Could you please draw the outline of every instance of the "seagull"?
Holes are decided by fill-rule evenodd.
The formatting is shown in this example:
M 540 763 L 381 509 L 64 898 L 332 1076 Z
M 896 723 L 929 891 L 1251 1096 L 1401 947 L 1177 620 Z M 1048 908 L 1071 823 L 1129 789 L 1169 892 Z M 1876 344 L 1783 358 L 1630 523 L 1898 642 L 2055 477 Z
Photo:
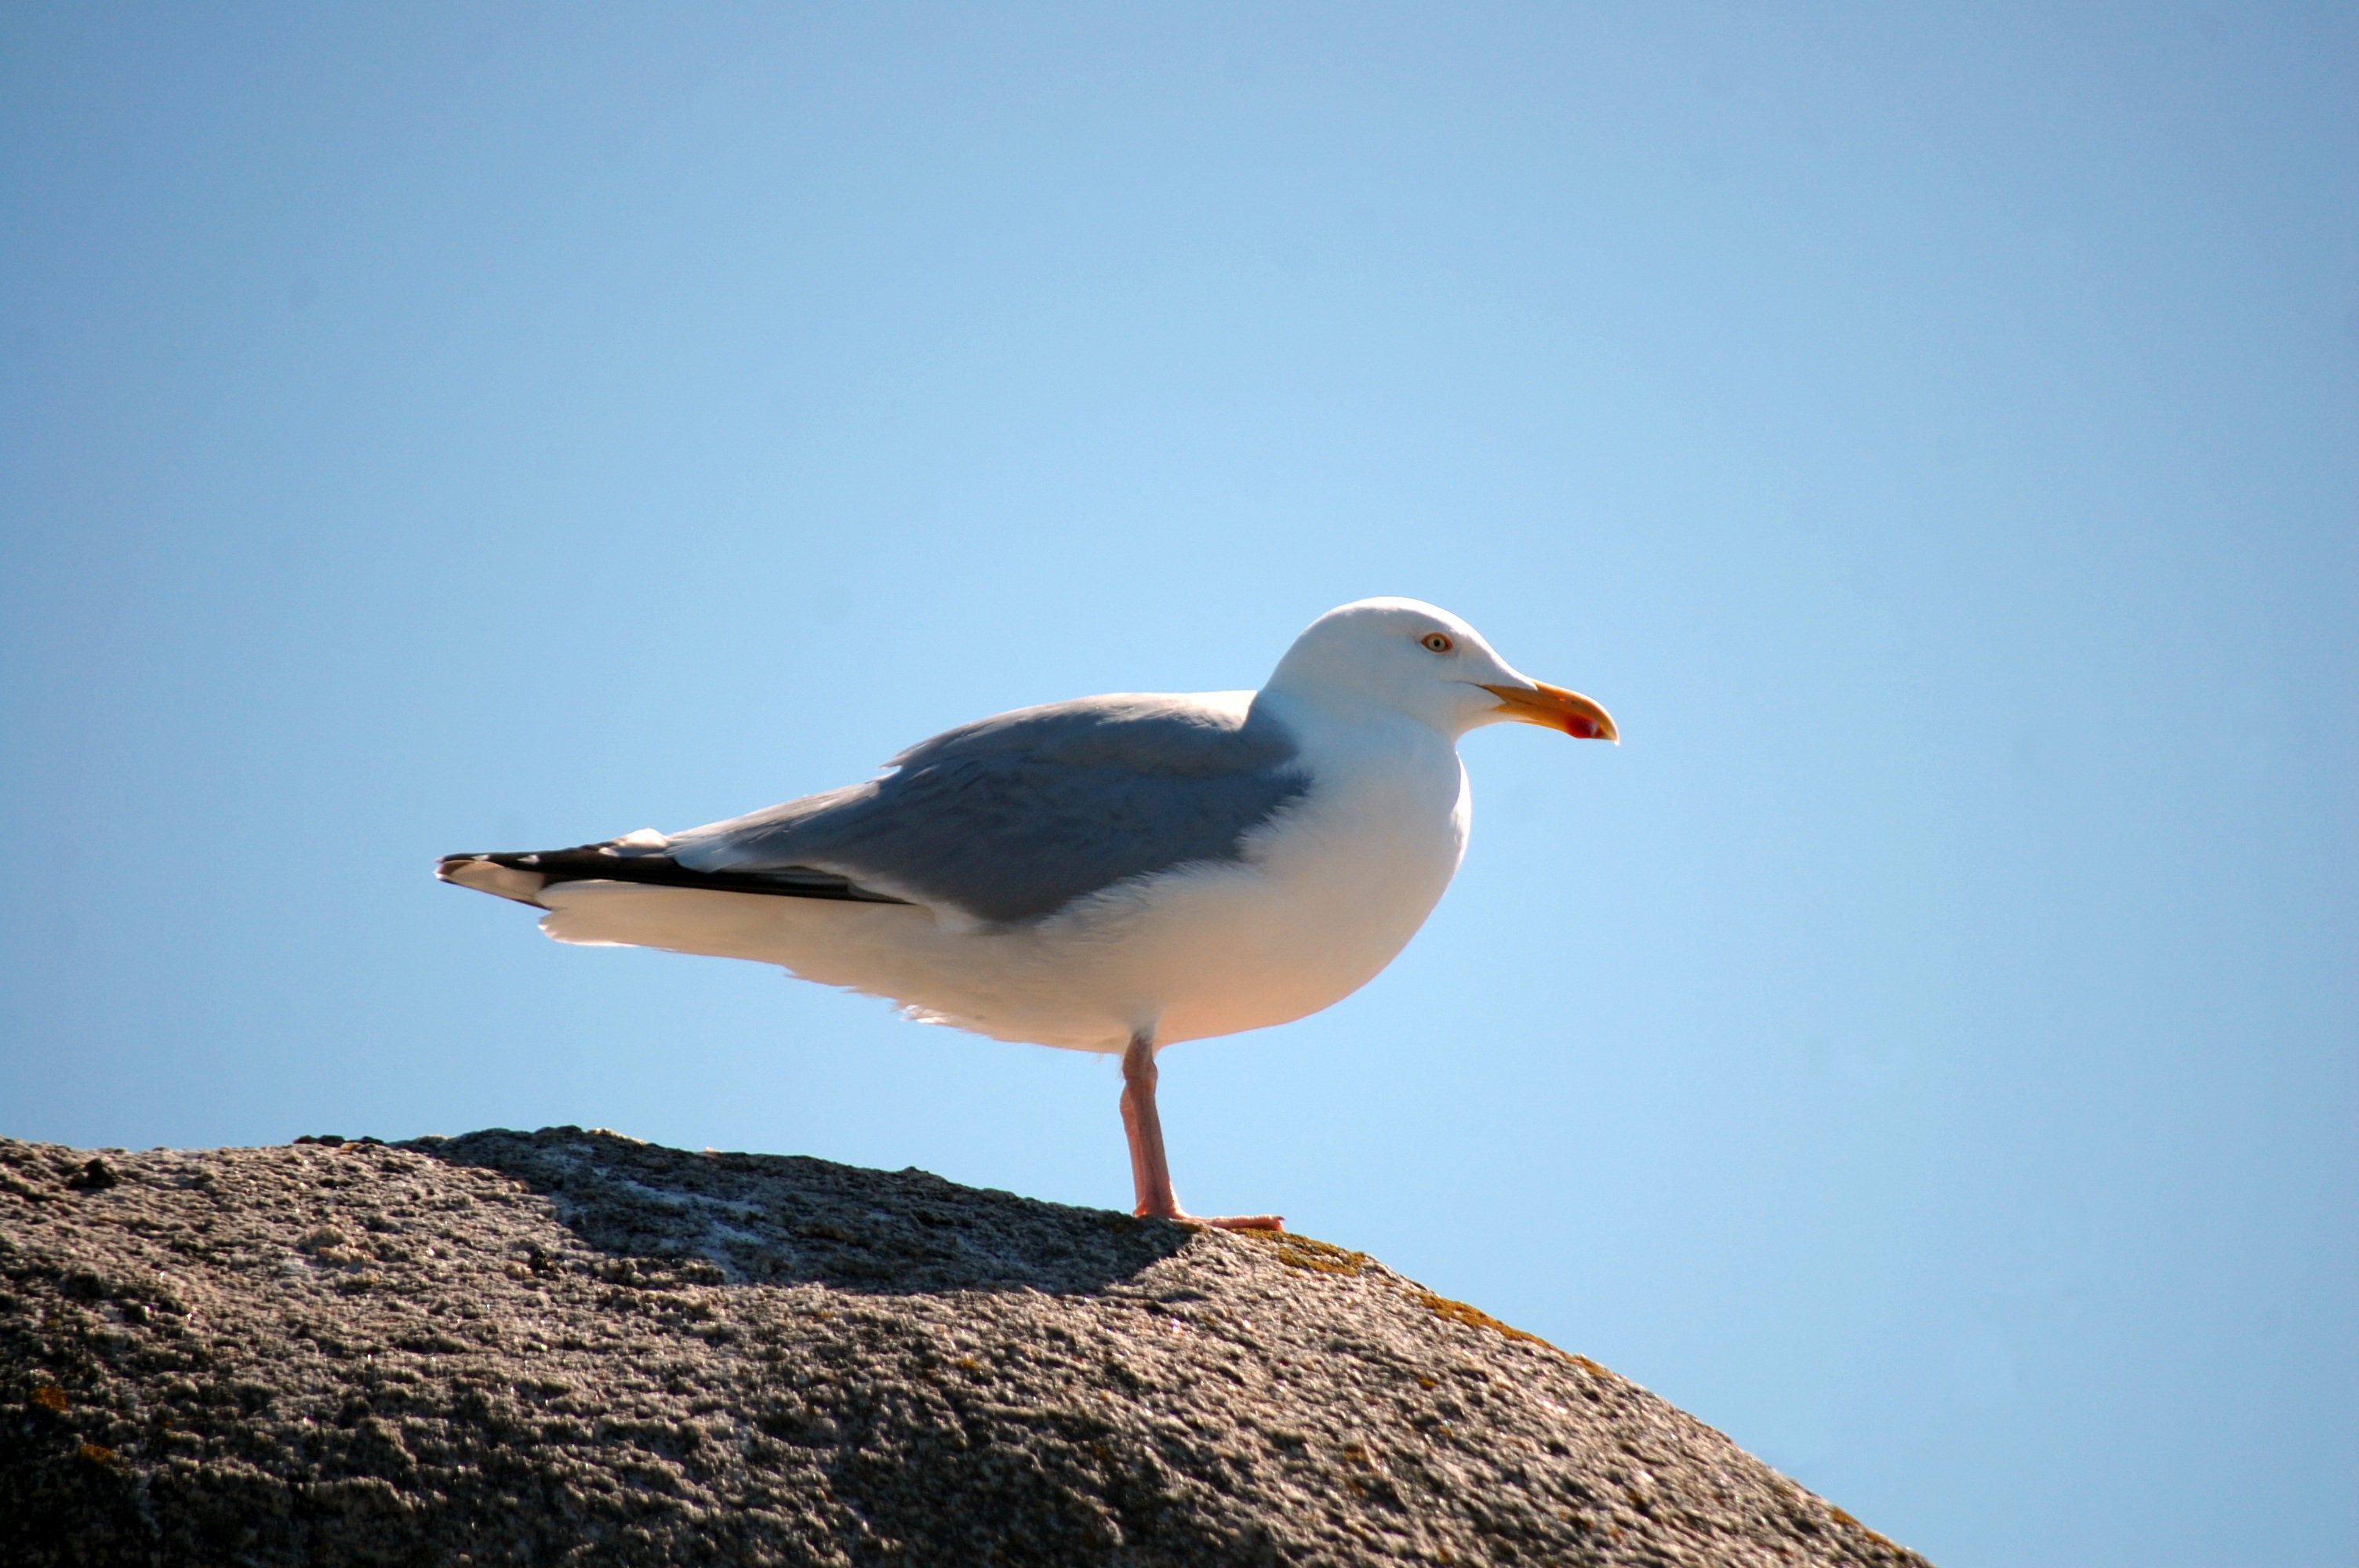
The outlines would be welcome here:
M 549 851 L 452 855 L 438 863 L 440 879 L 546 910 L 541 930 L 566 944 L 646 946 L 779 965 L 795 977 L 895 1000 L 908 1016 L 1006 1040 L 1119 1055 L 1136 1215 L 1237 1228 L 1283 1229 L 1280 1216 L 1190 1217 L 1175 1196 L 1157 1108 L 1157 1053 L 1166 1045 L 1288 1022 L 1332 1005 L 1373 979 L 1419 930 L 1456 872 L 1467 841 L 1472 802 L 1456 741 L 1473 728 L 1509 720 L 1618 743 L 1615 721 L 1592 698 L 1517 673 L 1464 620 L 1415 600 L 1378 597 L 1332 610 L 1300 633 L 1258 692 L 1099 696 L 1018 709 L 952 729 L 900 752 L 877 778 L 676 834 L 644 829 L 602 843 Z

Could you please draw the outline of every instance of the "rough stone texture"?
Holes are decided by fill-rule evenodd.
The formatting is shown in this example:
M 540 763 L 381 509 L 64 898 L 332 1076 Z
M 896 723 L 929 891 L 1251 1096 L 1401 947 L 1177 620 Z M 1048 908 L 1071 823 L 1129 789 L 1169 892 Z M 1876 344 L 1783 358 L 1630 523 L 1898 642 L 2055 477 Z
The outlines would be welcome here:
M 1344 1250 L 1307 1239 L 1208 1232 L 804 1159 L 687 1152 L 568 1128 L 421 1141 L 125 1155 L 0 1141 L 0 1561 L 10 1564 L 251 1563 L 1343 1564 L 1347 1563 L 1923 1564 L 1646 1390 Z

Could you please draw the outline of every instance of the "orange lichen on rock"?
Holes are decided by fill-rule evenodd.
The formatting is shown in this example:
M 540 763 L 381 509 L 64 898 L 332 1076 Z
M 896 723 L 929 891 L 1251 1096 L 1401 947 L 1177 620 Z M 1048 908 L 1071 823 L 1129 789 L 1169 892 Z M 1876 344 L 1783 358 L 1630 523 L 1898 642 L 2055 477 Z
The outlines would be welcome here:
M 1473 1327 L 1492 1329 L 1510 1339 L 1529 1342 L 1553 1350 L 1557 1348 L 1540 1336 L 1510 1325 L 1471 1305 L 1419 1290 L 1413 1292 L 1413 1297 L 1419 1303 L 1440 1317 Z M 1583 1361 L 1583 1365 L 1593 1368 L 1595 1364 Z
M 1297 1270 L 1355 1277 L 1361 1274 L 1370 1260 L 1365 1254 L 1292 1233 L 1267 1231 L 1237 1232 L 1276 1250 L 1279 1262 Z
M 1839 1522 L 1860 1530 L 1876 1542 L 1896 1552 L 1900 1552 L 1905 1550 L 1887 1537 L 1863 1524 L 1842 1508 L 1830 1505 L 1830 1513 Z

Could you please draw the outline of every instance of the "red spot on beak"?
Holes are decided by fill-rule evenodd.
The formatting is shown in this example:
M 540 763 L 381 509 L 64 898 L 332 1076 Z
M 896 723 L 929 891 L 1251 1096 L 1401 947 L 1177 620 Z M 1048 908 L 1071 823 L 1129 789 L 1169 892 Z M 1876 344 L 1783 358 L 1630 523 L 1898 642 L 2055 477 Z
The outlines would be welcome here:
M 1618 741 L 1618 730 L 1610 715 L 1593 700 L 1576 692 L 1541 683 L 1533 683 L 1531 689 L 1487 685 L 1484 687 L 1502 698 L 1501 711 L 1519 721 L 1560 730 L 1574 738 Z

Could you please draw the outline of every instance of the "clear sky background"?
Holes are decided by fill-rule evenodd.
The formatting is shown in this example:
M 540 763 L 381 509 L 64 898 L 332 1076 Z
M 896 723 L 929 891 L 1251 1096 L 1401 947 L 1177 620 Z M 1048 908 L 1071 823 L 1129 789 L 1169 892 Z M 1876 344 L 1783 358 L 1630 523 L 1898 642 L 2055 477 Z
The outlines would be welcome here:
M 1465 870 L 1421 937 L 1364 992 L 1307 1022 L 1170 1053 L 1165 1098 L 1180 1192 L 1202 1210 L 1271 1209 L 1643 1381 L 1943 1565 L 2346 1564 L 2359 1554 L 2359 13 L 2346 5 L 1904 6 L 99 6 L 18 4 L 0 16 L 0 798 L 15 847 L 0 937 L 0 1132 L 84 1145 L 212 1145 L 579 1122 L 679 1144 L 809 1153 L 1098 1206 L 1128 1200 L 1111 1063 L 939 1032 L 747 964 L 549 944 L 521 909 L 431 881 L 436 855 L 686 827 L 861 777 L 907 742 L 985 712 L 1096 691 L 1251 687 L 1316 613 L 1377 592 L 1425 597 L 1471 619 L 1520 667 L 1605 701 L 1627 736 L 1618 750 L 1510 727 L 1469 738 L 1476 825 Z

